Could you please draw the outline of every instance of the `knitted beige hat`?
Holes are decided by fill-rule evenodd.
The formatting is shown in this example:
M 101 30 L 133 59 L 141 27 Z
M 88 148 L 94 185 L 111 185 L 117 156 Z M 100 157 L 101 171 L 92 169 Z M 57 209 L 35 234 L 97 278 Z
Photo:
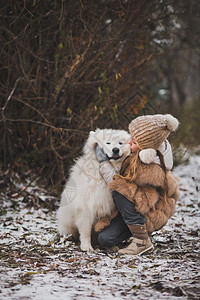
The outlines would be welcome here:
M 164 115 L 160 114 L 150 115 L 142 116 L 138 117 L 132 121 L 129 125 L 129 131 L 133 140 L 137 144 L 140 149 L 148 149 L 148 151 L 144 150 L 141 154 L 142 156 L 145 152 L 150 157 L 151 154 L 151 160 L 156 154 L 156 152 L 164 140 L 168 137 L 170 133 L 174 131 L 178 128 L 179 122 L 176 118 L 169 114 Z

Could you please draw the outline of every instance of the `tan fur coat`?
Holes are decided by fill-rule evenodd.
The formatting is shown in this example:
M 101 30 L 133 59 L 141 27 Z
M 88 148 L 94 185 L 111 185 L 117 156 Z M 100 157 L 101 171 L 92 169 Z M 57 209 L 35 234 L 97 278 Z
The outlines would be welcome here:
M 179 197 L 177 178 L 174 177 L 170 171 L 168 171 L 166 176 L 167 180 L 165 182 L 165 174 L 162 168 L 158 165 L 154 163 L 146 165 L 142 163 L 142 169 L 134 183 L 128 183 L 125 179 L 117 178 L 111 182 L 108 186 L 111 191 L 116 191 L 120 193 L 126 197 L 126 198 L 135 203 L 136 210 L 142 214 L 146 218 L 146 222 L 149 234 L 160 229 L 167 223 L 168 219 L 172 216 L 175 211 L 175 204 Z M 97 221 L 94 227 L 97 232 L 101 231 L 104 228 L 109 225 L 112 218 L 116 216 L 117 212 L 113 212 L 111 216 L 108 216 Z M 164 190 L 167 190 L 167 198 L 164 198 Z M 167 189 L 166 188 L 166 183 L 167 181 Z

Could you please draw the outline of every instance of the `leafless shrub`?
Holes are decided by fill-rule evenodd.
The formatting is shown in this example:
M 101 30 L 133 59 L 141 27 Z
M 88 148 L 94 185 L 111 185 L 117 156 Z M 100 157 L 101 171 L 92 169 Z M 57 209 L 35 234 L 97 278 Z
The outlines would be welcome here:
M 145 95 L 144 84 L 147 77 L 147 66 L 149 62 L 161 50 L 157 48 L 152 33 L 161 20 L 167 23 L 170 13 L 165 9 L 161 1 L 136 0 L 132 1 L 81 1 L 76 0 L 62 1 L 31 1 L 2 1 L 0 13 L 0 38 L 1 42 L 0 61 L 1 78 L 0 105 L 1 109 L 0 118 L 1 127 L 0 136 L 2 142 L 0 148 L 0 156 L 5 168 L 10 164 L 17 167 L 34 168 L 53 182 L 58 182 L 66 175 L 72 160 L 79 152 L 82 144 L 91 129 L 108 127 L 126 129 L 129 122 L 141 109 L 145 108 L 148 101 Z

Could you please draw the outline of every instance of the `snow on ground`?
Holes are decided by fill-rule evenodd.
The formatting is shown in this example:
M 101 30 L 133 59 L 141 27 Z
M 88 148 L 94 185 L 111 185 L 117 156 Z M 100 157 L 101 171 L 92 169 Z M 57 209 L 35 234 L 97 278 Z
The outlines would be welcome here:
M 153 252 L 140 257 L 126 256 L 120 256 L 115 252 L 96 249 L 95 253 L 89 254 L 80 251 L 79 246 L 69 239 L 58 238 L 56 234 L 57 230 L 55 212 L 51 212 L 46 208 L 28 208 L 23 193 L 12 194 L 9 201 L 5 199 L 5 194 L 2 194 L 1 204 L 0 245 L 0 299 L 20 299 L 24 300 L 29 299 L 41 300 L 61 299 L 65 300 L 72 299 L 146 299 L 200 299 L 199 255 L 200 251 L 199 232 L 200 215 L 199 210 L 200 203 L 199 199 L 200 177 L 200 156 L 192 156 L 188 165 L 181 165 L 175 168 L 173 172 L 180 180 L 180 187 L 181 195 L 175 215 L 171 218 L 166 226 L 152 237 L 155 248 Z M 26 189 L 31 198 L 34 193 L 38 194 L 41 201 L 47 201 L 48 197 L 43 190 L 37 190 L 32 182 Z

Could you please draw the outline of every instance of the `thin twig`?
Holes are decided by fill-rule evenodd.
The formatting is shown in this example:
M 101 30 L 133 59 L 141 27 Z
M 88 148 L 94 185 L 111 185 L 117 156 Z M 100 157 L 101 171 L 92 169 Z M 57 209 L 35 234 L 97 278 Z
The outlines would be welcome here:
M 56 127 L 51 124 L 48 124 L 43 122 L 37 121 L 30 119 L 14 119 L 5 117 L 2 121 L 1 119 L 0 122 L 4 121 L 4 120 L 12 122 L 28 122 L 37 124 L 52 128 L 53 129 L 56 131 L 66 132 L 70 132 L 81 133 L 88 135 L 88 131 L 85 131 L 73 129 L 64 128 L 60 127 Z
M 14 194 L 14 195 L 11 196 L 16 197 L 17 197 L 27 190 L 27 189 L 33 182 L 34 181 L 40 178 L 39 176 L 38 178 L 38 175 L 34 177 L 25 187 L 20 190 L 22 191 L 18 191 L 20 192 Z
M 5 116 L 5 112 L 4 114 L 7 105 L 8 105 L 9 102 L 15 90 L 20 79 L 22 79 L 22 77 L 19 77 L 16 81 L 13 88 L 10 93 L 2 109 L 2 120 L 1 121 L 6 119 Z

